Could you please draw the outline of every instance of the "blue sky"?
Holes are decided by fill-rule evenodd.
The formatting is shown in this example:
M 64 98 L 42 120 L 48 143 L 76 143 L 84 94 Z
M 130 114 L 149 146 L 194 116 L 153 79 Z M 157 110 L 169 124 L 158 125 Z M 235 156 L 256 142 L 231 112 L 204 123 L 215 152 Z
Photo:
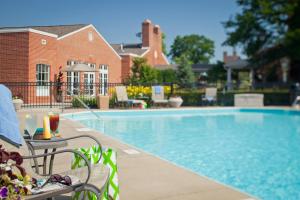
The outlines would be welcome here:
M 148 17 L 154 23 L 160 25 L 167 38 L 167 43 L 168 49 L 172 43 L 176 35 L 198 34 L 203 35 L 215 41 L 215 58 L 211 61 L 222 60 L 223 50 L 232 51 L 231 47 L 222 47 L 221 44 L 226 38 L 226 34 L 221 22 L 226 20 L 239 10 L 234 0 L 136 0 L 47 0 L 1 0 L 0 7 L 0 26 L 51 25 L 64 24 L 93 23 L 109 43 L 128 43 L 139 42 L 139 38 L 134 35 L 141 30 L 141 22 Z

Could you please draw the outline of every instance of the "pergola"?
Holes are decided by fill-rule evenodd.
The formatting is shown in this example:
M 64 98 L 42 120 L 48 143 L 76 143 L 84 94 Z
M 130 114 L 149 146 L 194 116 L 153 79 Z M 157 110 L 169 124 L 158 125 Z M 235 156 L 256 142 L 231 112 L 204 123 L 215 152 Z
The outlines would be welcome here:
M 250 71 L 249 76 L 250 81 L 253 86 L 254 82 L 254 68 L 250 66 L 249 62 L 247 60 L 243 60 L 241 59 L 239 60 L 233 61 L 225 64 L 224 67 L 227 71 L 227 89 L 230 90 L 232 89 L 232 71 L 235 70 L 248 70 Z

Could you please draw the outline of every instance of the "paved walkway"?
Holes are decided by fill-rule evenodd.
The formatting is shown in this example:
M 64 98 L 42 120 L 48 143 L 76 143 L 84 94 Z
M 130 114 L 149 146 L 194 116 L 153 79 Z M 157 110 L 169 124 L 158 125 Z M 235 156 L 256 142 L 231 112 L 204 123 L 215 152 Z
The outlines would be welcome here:
M 104 146 L 108 146 L 114 148 L 118 153 L 118 159 L 120 190 L 120 200 L 178 200 L 219 200 L 251 200 L 250 196 L 228 187 L 220 184 L 177 166 L 141 151 L 103 134 L 95 131 L 84 132 L 80 132 L 76 129 L 84 127 L 79 123 L 75 123 L 70 120 L 62 120 L 60 126 L 60 130 L 63 137 L 73 136 L 83 134 L 90 134 L 97 137 Z M 70 168 L 71 156 L 57 156 L 54 169 L 54 172 L 60 172 Z M 42 116 L 48 112 L 49 112 L 48 108 L 43 110 L 22 110 L 18 112 L 18 116 L 21 122 L 21 128 L 24 128 L 24 116 L 28 113 L 34 113 L 38 114 L 40 126 L 42 125 Z M 92 141 L 85 139 L 69 142 L 69 148 L 86 147 L 92 145 Z M 139 154 L 129 154 L 124 151 L 133 149 L 137 150 Z M 74 110 L 68 110 L 65 112 L 74 112 Z M 68 197 L 61 197 L 60 199 L 68 199 Z

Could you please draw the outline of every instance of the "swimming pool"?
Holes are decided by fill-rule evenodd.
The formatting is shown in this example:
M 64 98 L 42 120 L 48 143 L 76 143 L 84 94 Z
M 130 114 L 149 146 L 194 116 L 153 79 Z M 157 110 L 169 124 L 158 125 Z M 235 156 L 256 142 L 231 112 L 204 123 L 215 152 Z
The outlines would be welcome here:
M 69 113 L 66 117 L 79 121 L 88 127 L 95 129 L 129 144 L 181 166 L 225 184 L 239 189 L 262 199 L 300 199 L 300 112 L 283 110 L 263 109 L 197 109 L 193 110 L 172 110 L 138 111 L 104 112 L 98 113 L 102 120 L 98 121 L 91 113 L 84 113 L 73 115 Z

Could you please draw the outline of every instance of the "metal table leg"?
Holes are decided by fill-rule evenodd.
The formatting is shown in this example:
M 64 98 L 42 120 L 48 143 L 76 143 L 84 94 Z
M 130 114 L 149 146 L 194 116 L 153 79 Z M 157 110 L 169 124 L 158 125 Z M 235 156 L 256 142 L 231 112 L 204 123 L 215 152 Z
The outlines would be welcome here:
M 44 156 L 43 161 L 43 175 L 47 175 L 46 174 L 47 168 L 46 170 L 47 166 L 47 156 Z M 48 149 L 45 149 L 44 153 L 47 154 L 48 153 Z
M 56 155 L 51 155 L 49 166 L 49 175 L 51 175 L 53 170 L 53 166 L 54 156 Z M 53 148 L 52 152 L 56 152 L 56 148 Z

